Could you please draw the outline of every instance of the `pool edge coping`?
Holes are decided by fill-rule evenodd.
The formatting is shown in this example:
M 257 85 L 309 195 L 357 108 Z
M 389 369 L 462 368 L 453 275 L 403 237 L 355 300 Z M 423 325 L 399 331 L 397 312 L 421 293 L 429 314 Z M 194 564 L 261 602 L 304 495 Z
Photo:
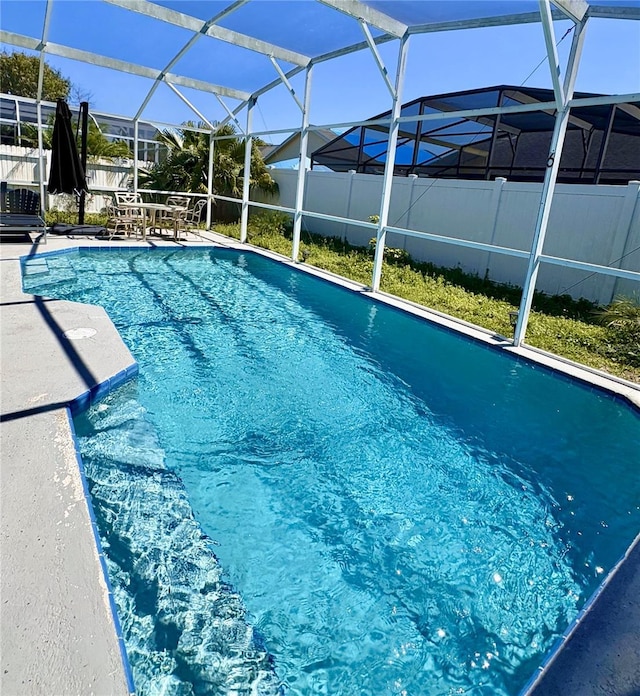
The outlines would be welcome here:
M 74 397 L 68 398 L 61 404 L 61 408 L 65 413 L 82 488 L 82 492 L 88 515 L 96 554 L 99 562 L 100 574 L 105 586 L 110 617 L 115 634 L 128 696 L 136 696 L 136 691 L 132 668 L 126 649 L 126 645 L 104 552 L 100 538 L 95 512 L 89 489 L 84 465 L 74 424 L 74 417 L 100 401 L 110 393 L 135 377 L 139 374 L 139 363 L 135 360 L 124 368 L 94 384 Z M 23 270 L 26 262 L 40 257 L 53 256 L 71 253 L 87 247 L 76 247 L 57 249 L 44 249 L 14 258 L 20 266 L 21 283 L 24 278 Z M 104 310 L 107 317 L 118 337 L 123 340 L 108 313 Z M 92 249 L 113 249 L 110 247 L 94 247 Z M 85 306 L 93 306 L 89 303 L 76 303 Z M 154 247 L 146 247 L 150 250 Z

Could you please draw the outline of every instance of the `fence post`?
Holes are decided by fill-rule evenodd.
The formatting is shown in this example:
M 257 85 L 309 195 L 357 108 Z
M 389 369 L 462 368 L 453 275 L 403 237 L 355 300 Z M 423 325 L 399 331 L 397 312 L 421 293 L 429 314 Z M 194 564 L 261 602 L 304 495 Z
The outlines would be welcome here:
M 351 216 L 350 212 L 353 183 L 354 176 L 357 170 L 352 169 L 347 172 L 348 176 L 346 190 L 346 202 L 345 217 L 350 218 Z M 343 240 L 344 242 L 348 241 L 348 224 L 343 222 Z
M 416 182 L 418 178 L 418 174 L 409 174 L 407 178 L 411 179 L 411 183 L 409 195 L 409 204 L 408 208 L 406 212 L 405 227 L 407 229 L 412 229 L 410 225 L 411 217 L 411 212 L 413 207 L 414 201 L 414 197 Z M 403 249 L 407 250 L 406 249 L 406 244 L 407 238 L 406 234 L 403 238 Z
M 488 219 L 488 225 L 490 232 L 488 243 L 494 246 L 497 227 L 497 222 L 500 210 L 501 200 L 503 189 L 507 179 L 504 177 L 496 177 L 491 197 Z M 490 266 L 492 253 L 488 251 L 485 265 L 486 271 L 486 275 L 490 277 Z
M 624 239 L 621 250 L 611 262 L 621 268 L 624 261 L 624 257 L 631 252 L 632 245 L 640 243 L 640 231 L 636 239 L 632 239 L 632 224 L 638 200 L 640 196 L 640 181 L 633 180 L 628 182 L 614 239 Z M 612 289 L 611 301 L 619 292 L 620 278 L 616 278 Z

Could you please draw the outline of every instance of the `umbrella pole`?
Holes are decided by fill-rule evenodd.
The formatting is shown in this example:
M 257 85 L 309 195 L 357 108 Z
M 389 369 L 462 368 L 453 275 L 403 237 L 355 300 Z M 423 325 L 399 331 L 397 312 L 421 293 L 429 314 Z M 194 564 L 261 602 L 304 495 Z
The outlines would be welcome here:
M 86 177 L 87 147 L 88 115 L 88 102 L 80 102 L 81 130 L 81 159 L 82 169 Z M 84 224 L 85 212 L 85 202 L 86 192 L 84 188 L 80 193 L 79 202 L 79 209 L 78 224 L 80 225 Z

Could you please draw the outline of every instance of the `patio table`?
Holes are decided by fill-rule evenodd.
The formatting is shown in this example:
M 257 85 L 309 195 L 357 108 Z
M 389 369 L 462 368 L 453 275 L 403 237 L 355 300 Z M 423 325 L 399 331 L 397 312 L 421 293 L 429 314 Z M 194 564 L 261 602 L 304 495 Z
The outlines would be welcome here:
M 152 230 L 155 226 L 156 216 L 158 212 L 168 212 L 173 214 L 174 207 L 159 203 L 143 202 L 122 202 L 118 204 L 118 207 L 129 209 L 139 209 L 143 211 L 143 240 L 146 241 L 147 235 L 147 229 L 149 226 Z M 147 226 L 147 218 L 150 224 Z

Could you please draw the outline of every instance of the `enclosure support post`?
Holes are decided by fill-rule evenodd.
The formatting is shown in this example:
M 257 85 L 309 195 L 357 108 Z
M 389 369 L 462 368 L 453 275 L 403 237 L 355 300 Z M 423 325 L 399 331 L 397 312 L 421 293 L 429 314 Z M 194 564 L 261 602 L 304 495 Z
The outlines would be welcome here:
M 550 213 L 570 112 L 570 101 L 572 97 L 583 45 L 587 20 L 575 24 L 573 40 L 567 63 L 564 85 L 559 80 L 560 69 L 553 31 L 553 24 L 549 0 L 539 0 L 549 65 L 552 77 L 557 107 L 556 121 L 552 137 L 532 244 L 513 340 L 514 346 L 519 346 L 524 340 L 529 317 L 547 229 Z
M 295 263 L 298 259 L 300 244 L 302 217 L 307 168 L 306 164 L 308 144 L 308 134 L 311 91 L 312 63 L 306 69 L 304 100 L 302 111 L 302 120 L 300 136 L 300 150 L 297 181 L 292 246 L 292 259 Z
M 86 187 L 87 167 L 87 147 L 88 125 L 88 114 L 89 106 L 88 102 L 84 101 L 80 103 L 80 111 L 79 115 L 81 120 L 81 153 L 80 151 L 82 169 L 85 177 L 85 185 Z M 79 205 L 78 224 L 83 226 L 85 217 L 85 211 L 86 191 L 84 187 L 80 192 L 78 204 Z
M 214 173 L 214 150 L 215 146 L 214 131 L 210 132 L 210 142 L 208 166 L 207 187 L 206 225 L 206 229 L 210 230 L 211 226 L 212 210 L 213 179 Z
M 249 210 L 250 177 L 251 169 L 252 139 L 251 135 L 252 129 L 252 120 L 253 110 L 257 100 L 253 96 L 248 100 L 247 107 L 247 118 L 243 182 L 241 220 L 240 243 L 246 243 L 247 239 L 248 214 Z
M 38 167 L 39 189 L 40 201 L 42 213 L 45 214 L 48 208 L 46 194 L 46 187 L 45 182 L 47 174 L 46 169 L 46 157 L 44 149 L 43 136 L 42 128 L 43 129 L 41 105 L 44 80 L 44 69 L 45 65 L 44 54 L 44 49 L 47 42 L 50 24 L 52 7 L 52 0 L 47 0 L 46 5 L 44 22 L 39 57 L 39 67 L 36 100 L 37 123 L 38 133 Z M 16 114 L 18 122 L 18 127 L 20 130 L 20 121 L 17 103 L 16 100 Z
M 47 203 L 45 193 L 45 187 L 46 171 L 45 156 L 43 143 L 42 120 L 41 101 L 37 100 L 37 114 L 38 136 L 38 164 L 39 192 L 42 211 L 44 214 L 47 209 Z
M 376 293 L 379 289 L 381 276 L 390 201 L 395 162 L 397 140 L 399 128 L 399 121 L 405 72 L 409 38 L 406 33 L 400 40 L 400 44 L 394 91 L 392 111 L 392 121 L 390 125 L 386 162 L 383 176 L 382 195 L 376 238 L 376 245 L 372 278 L 371 289 Z
M 134 134 L 133 157 L 133 168 L 134 172 L 133 179 L 133 189 L 136 194 L 138 191 L 138 158 L 139 136 L 139 122 L 137 118 L 134 121 Z

